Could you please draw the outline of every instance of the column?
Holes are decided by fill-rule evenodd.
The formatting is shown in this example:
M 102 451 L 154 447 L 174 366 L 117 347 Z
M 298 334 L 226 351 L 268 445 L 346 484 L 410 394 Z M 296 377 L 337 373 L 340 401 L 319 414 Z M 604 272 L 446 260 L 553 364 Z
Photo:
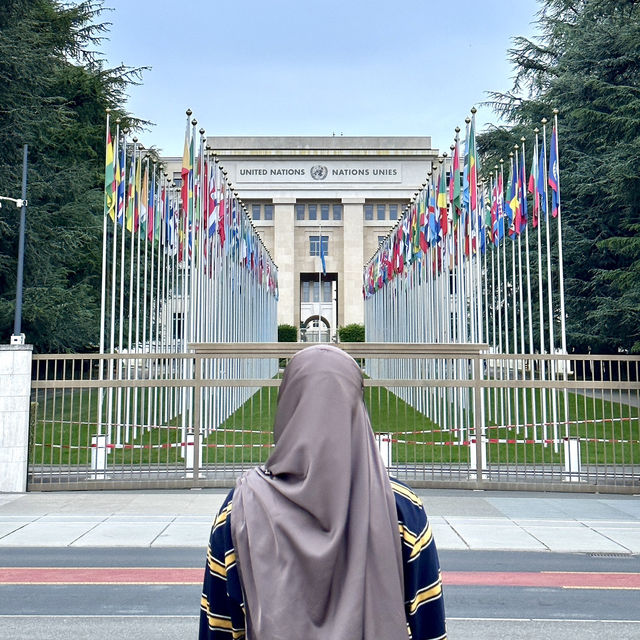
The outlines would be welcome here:
M 347 325 L 353 323 L 364 323 L 364 304 L 362 294 L 362 275 L 364 262 L 363 245 L 363 213 L 364 198 L 343 198 L 343 266 L 342 281 L 339 285 L 340 308 L 342 309 L 342 324 Z
M 18 346 L 0 345 L 0 492 L 26 492 L 29 432 L 29 418 L 31 383 L 32 344 Z
M 278 268 L 279 297 L 277 317 L 278 324 L 286 324 L 295 325 L 295 301 L 296 297 L 295 268 L 295 227 L 294 212 L 295 198 L 275 198 L 273 199 L 274 209 L 274 253 L 273 258 Z

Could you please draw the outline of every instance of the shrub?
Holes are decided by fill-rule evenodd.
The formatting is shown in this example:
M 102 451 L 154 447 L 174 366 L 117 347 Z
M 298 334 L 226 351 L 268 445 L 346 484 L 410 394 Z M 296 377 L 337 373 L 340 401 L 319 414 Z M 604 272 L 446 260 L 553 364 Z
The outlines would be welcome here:
M 338 329 L 339 338 L 341 342 L 365 342 L 365 328 L 363 324 L 352 323 Z
M 278 325 L 278 342 L 297 342 L 298 338 L 297 334 L 297 330 L 294 326 L 287 324 Z

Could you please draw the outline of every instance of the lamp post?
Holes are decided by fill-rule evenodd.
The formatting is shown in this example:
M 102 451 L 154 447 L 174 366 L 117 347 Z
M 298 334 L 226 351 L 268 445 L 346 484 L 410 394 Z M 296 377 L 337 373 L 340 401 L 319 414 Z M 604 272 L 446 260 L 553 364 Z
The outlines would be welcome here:
M 28 145 L 25 144 L 23 150 L 22 194 L 22 198 L 15 198 L 0 196 L 0 207 L 2 201 L 7 201 L 12 202 L 21 209 L 20 218 L 17 275 L 16 298 L 14 321 L 14 328 L 10 343 L 12 345 L 21 345 L 25 344 L 25 336 L 21 332 L 23 280 L 24 250 L 26 213 L 27 202 L 26 198 Z

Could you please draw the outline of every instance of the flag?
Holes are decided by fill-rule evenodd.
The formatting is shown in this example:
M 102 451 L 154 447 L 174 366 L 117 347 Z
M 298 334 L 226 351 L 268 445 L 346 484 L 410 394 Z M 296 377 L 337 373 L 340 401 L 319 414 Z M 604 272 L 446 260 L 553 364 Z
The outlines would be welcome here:
M 547 211 L 547 207 L 546 188 L 544 178 L 544 167 L 545 156 L 544 152 L 539 154 L 538 163 L 538 169 L 536 189 L 539 199 L 540 210 L 546 217 Z
M 526 165 L 524 153 L 523 152 L 520 170 L 518 187 L 519 191 L 520 207 L 520 214 L 521 220 L 520 231 L 526 226 L 528 219 L 528 214 L 527 191 L 526 186 L 527 182 L 526 177 Z
M 513 235 L 519 235 L 521 231 L 521 217 L 520 188 L 520 172 L 518 166 L 518 159 L 517 154 L 513 160 L 513 172 L 511 188 L 511 200 L 510 204 L 513 215 Z
M 207 223 L 208 227 L 208 233 L 209 237 L 213 237 L 216 232 L 216 219 L 217 211 L 216 213 L 217 201 L 215 175 L 215 165 L 210 167 L 208 178 L 209 183 L 208 192 L 209 201 L 208 206 L 208 219 Z
M 112 221 L 115 221 L 116 209 L 116 180 L 114 164 L 114 149 L 110 132 L 108 131 L 106 147 L 105 170 L 105 215 L 109 215 Z
M 533 199 L 532 218 L 532 224 L 535 229 L 538 223 L 538 218 L 540 210 L 540 196 L 536 188 L 538 181 L 538 144 L 537 139 L 533 149 L 530 177 L 529 176 L 528 190 L 532 195 Z
M 320 258 L 321 262 L 322 274 L 326 276 L 326 270 L 325 255 L 323 237 L 322 235 L 319 236 L 320 242 Z
M 165 243 L 170 256 L 175 254 L 175 223 L 172 199 L 168 195 L 167 188 L 163 185 L 161 193 L 161 199 L 163 202 L 163 206 L 165 213 Z
M 221 186 L 221 198 L 218 204 L 219 212 L 218 231 L 220 238 L 221 247 L 224 247 L 226 235 L 225 226 L 225 218 L 226 198 L 224 185 L 224 181 L 222 181 Z
M 142 175 L 141 172 L 141 159 L 139 155 L 136 165 L 136 169 L 134 191 L 134 227 L 135 231 L 138 231 L 140 226 L 141 200 Z
M 127 189 L 126 220 L 126 227 L 129 232 L 133 232 L 134 228 L 135 206 L 135 154 L 131 160 L 128 184 Z
M 429 196 L 428 218 L 429 232 L 429 239 L 428 237 L 429 246 L 433 247 L 438 242 L 441 240 L 440 235 L 440 226 L 436 212 L 436 201 L 434 189 L 431 185 L 429 188 L 430 195 Z
M 185 213 L 188 211 L 189 197 L 189 176 L 191 169 L 191 156 L 189 140 L 189 125 L 187 120 L 187 129 L 186 129 L 181 172 L 181 198 L 182 208 Z
M 421 250 L 420 243 L 420 228 L 418 223 L 419 221 L 419 202 L 413 204 L 411 218 L 411 231 L 412 253 L 413 259 L 417 258 Z
M 513 161 L 511 161 L 509 176 L 504 203 L 504 212 L 508 222 L 509 233 L 511 234 L 513 226 L 514 215 L 513 200 L 514 175 L 513 170 Z
M 419 225 L 419 245 L 422 252 L 426 254 L 428 249 L 428 224 L 427 201 L 427 194 L 426 190 L 423 190 L 421 196 L 421 203 Z
M 457 135 L 456 136 L 454 154 L 452 164 L 452 169 L 449 187 L 449 195 L 453 208 L 454 226 L 457 226 L 461 207 L 461 196 L 460 173 L 459 145 Z
M 448 213 L 447 208 L 446 185 L 446 180 L 444 166 L 444 162 L 440 168 L 440 172 L 438 189 L 437 200 L 437 205 L 440 211 L 440 230 L 441 228 L 443 238 L 448 234 Z
M 157 213 L 155 209 L 155 169 L 152 173 L 152 179 L 149 186 L 147 210 L 147 237 L 150 242 L 153 242 L 156 231 L 156 215 Z
M 139 207 L 139 221 L 140 225 L 144 225 L 146 227 L 148 223 L 148 183 L 149 179 L 148 170 L 148 162 L 145 167 L 145 172 L 140 186 Z
M 123 140 L 120 150 L 116 166 L 117 190 L 117 220 L 120 225 L 124 225 L 125 205 L 125 150 L 126 144 Z
M 503 177 L 502 170 L 498 176 L 497 185 L 497 231 L 495 239 L 496 246 L 504 237 L 505 233 L 504 222 L 505 213 L 504 194 Z
M 154 172 L 152 187 L 153 192 L 154 224 L 154 239 L 162 241 L 161 232 L 163 219 L 166 213 L 164 206 L 164 198 L 162 198 L 160 193 L 156 184 L 156 173 Z
M 497 181 L 492 178 L 491 181 L 492 182 L 491 191 L 491 198 L 489 215 L 490 217 L 487 222 L 487 226 L 491 229 L 490 234 L 491 241 L 495 244 L 497 244 L 498 221 L 497 212 L 498 207 L 497 200 Z
M 552 213 L 553 217 L 557 217 L 560 205 L 559 174 L 558 160 L 557 137 L 556 127 L 554 125 L 552 133 L 550 154 L 548 183 L 551 188 L 552 204 Z

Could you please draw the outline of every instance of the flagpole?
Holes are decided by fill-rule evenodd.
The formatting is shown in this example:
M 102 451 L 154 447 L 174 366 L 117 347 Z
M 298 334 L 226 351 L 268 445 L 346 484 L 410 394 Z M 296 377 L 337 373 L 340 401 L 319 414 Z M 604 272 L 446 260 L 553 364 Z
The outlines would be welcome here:
M 108 229 L 107 224 L 108 210 L 109 206 L 105 179 L 104 205 L 103 218 L 102 268 L 101 289 L 101 310 L 100 327 L 99 350 L 100 354 L 104 354 L 105 350 L 106 297 L 107 246 L 107 237 Z M 106 176 L 110 142 L 110 110 L 108 107 L 106 110 L 105 160 L 105 176 Z M 102 435 L 103 392 L 105 391 L 101 388 L 98 395 L 97 433 Z M 99 379 L 104 380 L 104 361 L 101 359 L 99 369 Z
M 122 170 L 120 160 L 121 147 L 120 136 L 120 118 L 116 118 L 116 133 L 114 145 L 114 154 L 116 173 L 115 213 L 113 223 L 112 265 L 111 266 L 111 302 L 110 325 L 110 347 L 109 351 L 112 355 L 115 351 L 115 327 L 116 305 L 117 261 L 117 231 L 120 206 L 120 185 L 122 182 Z M 113 388 L 110 386 L 108 396 L 107 423 L 107 443 L 111 443 L 111 435 L 113 420 Z M 114 362 L 109 362 L 109 379 L 113 381 L 115 371 Z M 123 219 L 122 230 L 122 234 L 124 237 L 124 221 Z
M 549 217 L 549 205 L 547 195 L 548 176 L 546 138 L 546 127 L 547 119 L 543 117 L 542 122 L 543 126 L 544 184 L 545 199 L 547 203 L 547 209 L 545 219 L 546 224 L 545 228 L 546 234 L 547 264 L 548 298 L 549 342 L 549 352 L 551 356 L 555 353 L 555 344 L 553 320 L 553 293 L 550 240 L 551 230 L 551 223 Z M 557 401 L 557 391 L 554 387 L 551 391 L 554 437 L 554 452 L 557 453 L 559 449 L 558 444 Z M 556 380 L 555 369 L 555 362 L 552 358 L 550 361 L 550 374 L 552 382 Z
M 138 159 L 139 165 L 136 169 L 137 216 L 137 222 L 134 217 L 134 225 L 136 225 L 136 292 L 135 325 L 135 335 L 134 352 L 137 354 L 140 350 L 140 293 L 141 257 L 142 213 L 143 209 L 142 196 L 142 151 L 144 148 L 141 144 Z M 138 395 L 138 387 L 133 389 L 133 438 L 137 437 Z M 135 359 L 134 362 L 134 379 L 138 378 L 140 360 Z M 130 433 L 128 425 L 126 435 L 126 441 L 129 441 Z M 140 171 L 140 182 L 138 179 L 138 168 Z
M 512 178 L 512 189 L 516 196 L 516 211 L 512 210 L 513 216 L 513 234 L 511 238 L 512 278 L 512 307 L 513 351 L 514 356 L 519 353 L 518 336 L 518 315 L 522 316 L 522 309 L 520 309 L 520 314 L 518 314 L 518 309 L 516 269 L 516 236 L 519 233 L 515 226 L 519 226 L 519 220 L 520 214 L 518 210 L 519 204 L 517 198 L 517 179 L 518 173 L 517 156 L 514 157 L 514 153 L 510 151 Z M 514 407 L 516 424 L 519 420 L 519 393 L 517 387 L 513 392 L 514 400 Z M 518 361 L 515 357 L 512 361 L 513 371 L 513 379 L 518 379 Z M 509 424 L 513 424 L 512 419 Z
M 106 281 L 107 259 L 107 219 L 109 203 L 105 183 L 103 222 L 102 268 L 101 293 L 101 309 L 100 332 L 100 353 L 104 355 L 105 343 L 106 299 Z M 105 170 L 108 159 L 108 148 L 110 144 L 110 133 L 109 129 L 111 109 L 106 108 L 106 126 L 105 145 L 106 149 Z M 99 410 L 98 417 L 98 433 L 101 433 L 101 413 Z M 99 375 L 99 379 L 103 380 L 103 364 L 101 360 Z
M 562 233 L 561 214 L 560 181 L 559 169 L 555 177 L 557 186 L 558 207 L 557 212 L 558 246 L 559 289 L 560 294 L 561 336 L 563 354 L 567 354 L 566 333 L 566 328 L 565 324 L 566 320 L 564 288 L 563 247 Z M 559 165 L 558 140 L 558 109 L 553 109 L 554 117 L 554 122 L 556 134 L 555 141 L 556 148 L 555 151 L 557 161 Z
M 319 224 L 319 248 L 320 265 L 318 275 L 318 283 L 319 287 L 318 296 L 318 343 L 322 342 L 321 341 L 321 330 L 320 326 L 321 318 L 321 311 L 322 289 L 322 229 L 321 218 Z
M 528 322 L 529 352 L 532 356 L 534 353 L 533 322 L 532 316 L 533 312 L 531 288 L 530 247 L 529 240 L 529 219 L 527 218 L 525 229 L 525 256 L 527 276 L 527 310 Z M 535 426 L 537 422 L 537 409 L 535 397 L 535 390 L 531 388 L 530 393 L 532 412 L 532 422 L 534 426 L 534 440 L 535 438 Z M 526 168 L 525 137 L 521 138 L 522 145 L 521 149 L 522 155 L 522 166 Z M 529 361 L 531 381 L 535 379 L 535 370 L 533 359 Z M 527 195 L 527 190 L 523 182 L 523 191 L 522 196 L 526 201 Z M 529 437 L 530 429 L 525 429 L 526 437 Z M 534 189 L 534 200 L 535 198 L 535 187 Z

